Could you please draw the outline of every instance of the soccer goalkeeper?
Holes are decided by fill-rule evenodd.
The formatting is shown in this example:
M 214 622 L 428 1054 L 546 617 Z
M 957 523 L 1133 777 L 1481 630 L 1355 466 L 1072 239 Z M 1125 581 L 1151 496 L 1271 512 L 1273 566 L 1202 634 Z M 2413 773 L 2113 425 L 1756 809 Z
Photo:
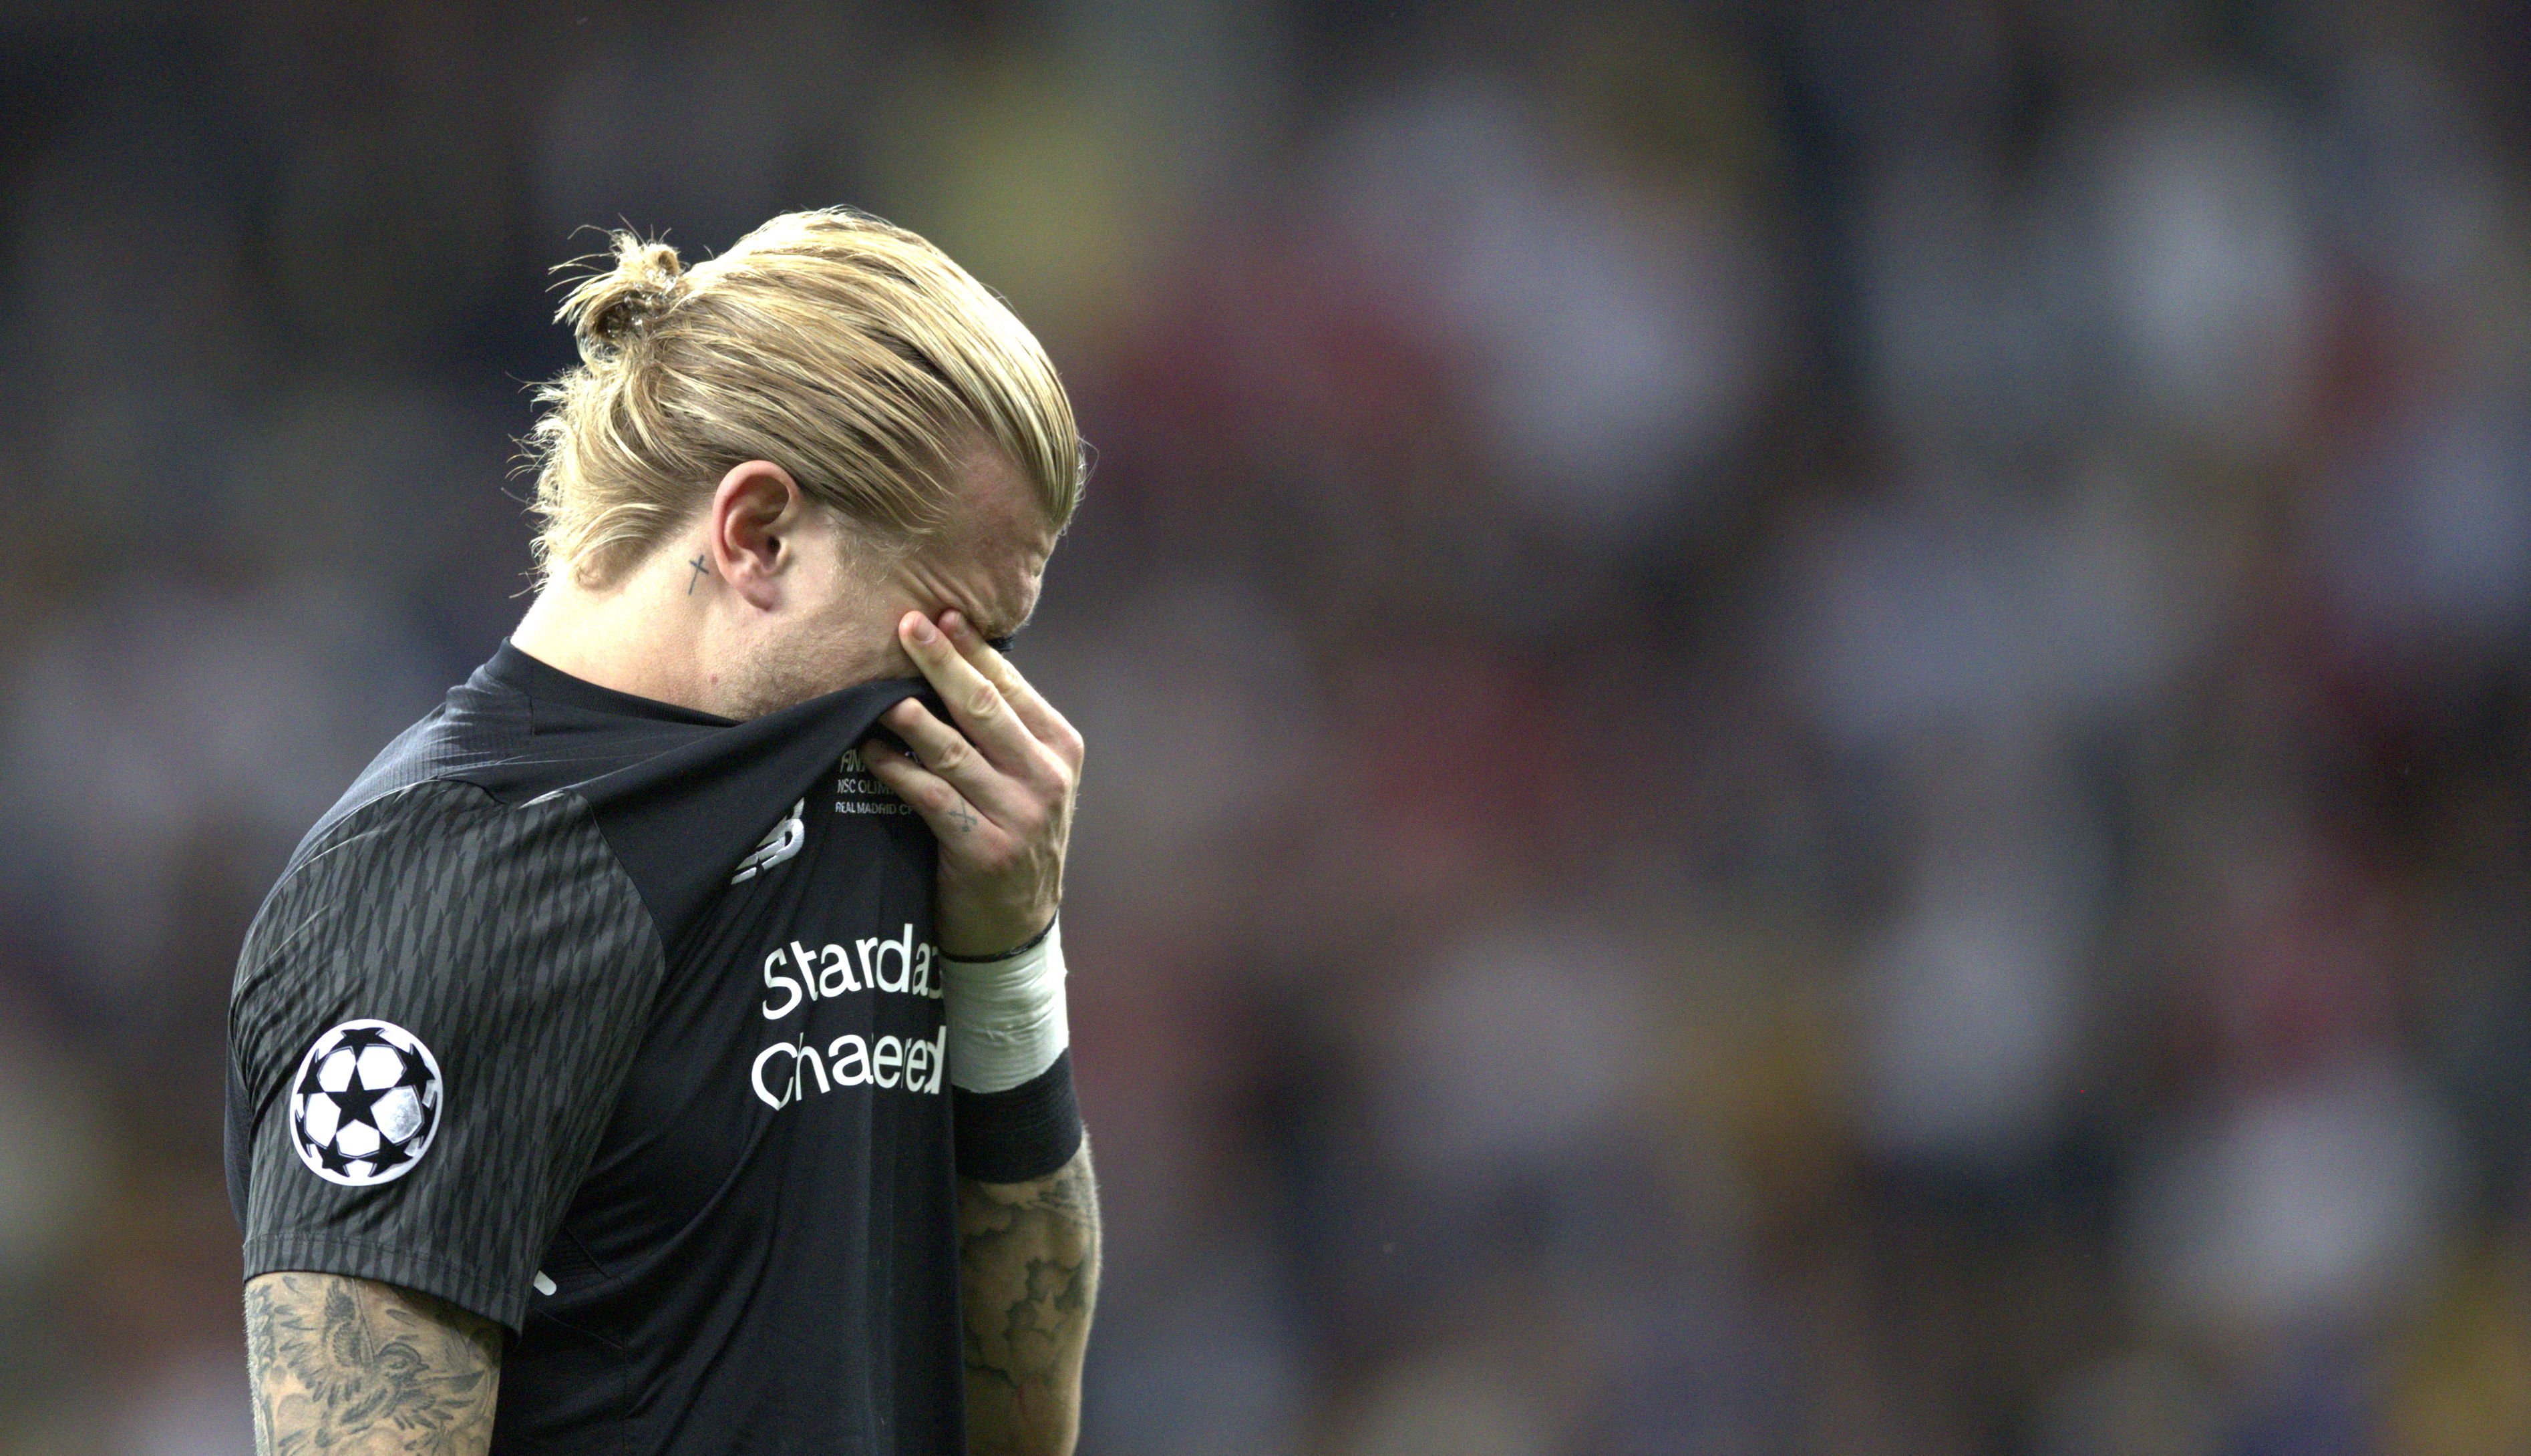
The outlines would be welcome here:
M 542 390 L 537 427 L 540 591 L 508 644 L 376 759 L 305 839 L 248 934 L 232 999 L 227 1169 L 245 1237 L 247 1326 L 261 1452 L 1069 1452 L 1097 1268 L 1097 1201 L 1072 1085 L 1057 911 L 1082 739 L 992 645 L 1022 625 L 1080 490 L 1083 455 L 1069 402 L 1041 345 L 998 300 L 926 241 L 869 218 L 828 210 L 782 216 L 690 272 L 666 247 L 619 236 L 612 262 L 567 298 L 584 362 Z

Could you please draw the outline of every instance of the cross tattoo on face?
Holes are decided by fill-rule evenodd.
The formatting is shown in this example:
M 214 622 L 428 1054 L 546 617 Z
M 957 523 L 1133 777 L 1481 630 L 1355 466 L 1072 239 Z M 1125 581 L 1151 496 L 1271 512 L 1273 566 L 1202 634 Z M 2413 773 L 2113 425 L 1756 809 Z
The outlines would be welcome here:
M 691 595 L 696 584 L 706 571 L 705 556 L 699 555 L 690 562 L 694 572 L 694 576 L 690 578 L 688 589 L 686 594 Z

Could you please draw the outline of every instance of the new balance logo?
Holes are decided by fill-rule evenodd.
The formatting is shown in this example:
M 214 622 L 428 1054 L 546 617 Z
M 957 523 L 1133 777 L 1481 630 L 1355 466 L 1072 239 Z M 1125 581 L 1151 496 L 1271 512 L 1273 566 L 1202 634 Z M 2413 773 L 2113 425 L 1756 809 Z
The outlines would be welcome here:
M 787 817 L 777 823 L 740 864 L 729 884 L 735 885 L 754 877 L 759 870 L 768 869 L 796 856 L 805 841 L 805 799 L 795 803 Z

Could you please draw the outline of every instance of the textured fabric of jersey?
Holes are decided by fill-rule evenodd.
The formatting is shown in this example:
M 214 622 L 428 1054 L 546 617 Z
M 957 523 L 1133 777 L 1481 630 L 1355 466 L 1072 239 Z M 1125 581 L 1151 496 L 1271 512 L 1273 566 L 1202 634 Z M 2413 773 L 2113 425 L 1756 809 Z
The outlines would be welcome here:
M 931 916 L 933 845 L 928 828 L 862 769 L 853 748 L 917 682 L 874 683 L 740 725 L 593 687 L 507 647 L 390 747 L 304 841 L 249 932 L 232 1000 L 228 1176 L 245 1234 L 246 1274 L 303 1269 L 377 1279 L 446 1299 L 509 1326 L 494 1451 L 953 1453 L 963 1450 L 951 1109 Z M 381 1063 L 430 1102 L 416 1155 L 353 1162 L 331 1144 L 337 1103 L 368 1105 L 381 1083 L 321 1086 L 350 1026 L 428 1051 Z
M 256 1269 L 357 1266 L 367 1276 L 427 1291 L 516 1326 L 542 1249 L 590 1159 L 662 977 L 662 955 L 632 885 L 591 826 L 588 806 L 568 798 L 509 809 L 472 785 L 444 779 L 416 786 L 361 808 L 277 888 L 264 912 L 235 993 L 236 1071 L 246 1087 L 283 1092 L 314 1036 L 356 1018 L 377 1018 L 420 1035 L 443 1068 L 442 1120 L 429 1148 L 406 1176 L 371 1188 L 341 1187 L 309 1174 L 291 1146 L 287 1117 L 264 1117 L 254 1136 L 254 1163 L 276 1175 L 252 1180 L 247 1260 Z M 510 1069 L 567 1069 L 568 1076 L 515 1076 Z

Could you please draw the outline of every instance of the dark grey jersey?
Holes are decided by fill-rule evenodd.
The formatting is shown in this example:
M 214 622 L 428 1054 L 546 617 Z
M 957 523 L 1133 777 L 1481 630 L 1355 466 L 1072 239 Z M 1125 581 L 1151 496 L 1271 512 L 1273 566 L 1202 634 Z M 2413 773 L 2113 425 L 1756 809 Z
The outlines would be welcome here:
M 375 1279 L 439 1296 L 509 1326 L 494 1451 L 962 1451 L 951 1100 L 930 915 L 934 844 L 921 821 L 861 769 L 854 746 L 919 682 L 874 683 L 741 725 L 594 688 L 507 647 L 389 748 L 302 845 L 249 933 L 232 1000 L 229 1177 L 246 1237 L 246 1273 L 307 1269 Z

